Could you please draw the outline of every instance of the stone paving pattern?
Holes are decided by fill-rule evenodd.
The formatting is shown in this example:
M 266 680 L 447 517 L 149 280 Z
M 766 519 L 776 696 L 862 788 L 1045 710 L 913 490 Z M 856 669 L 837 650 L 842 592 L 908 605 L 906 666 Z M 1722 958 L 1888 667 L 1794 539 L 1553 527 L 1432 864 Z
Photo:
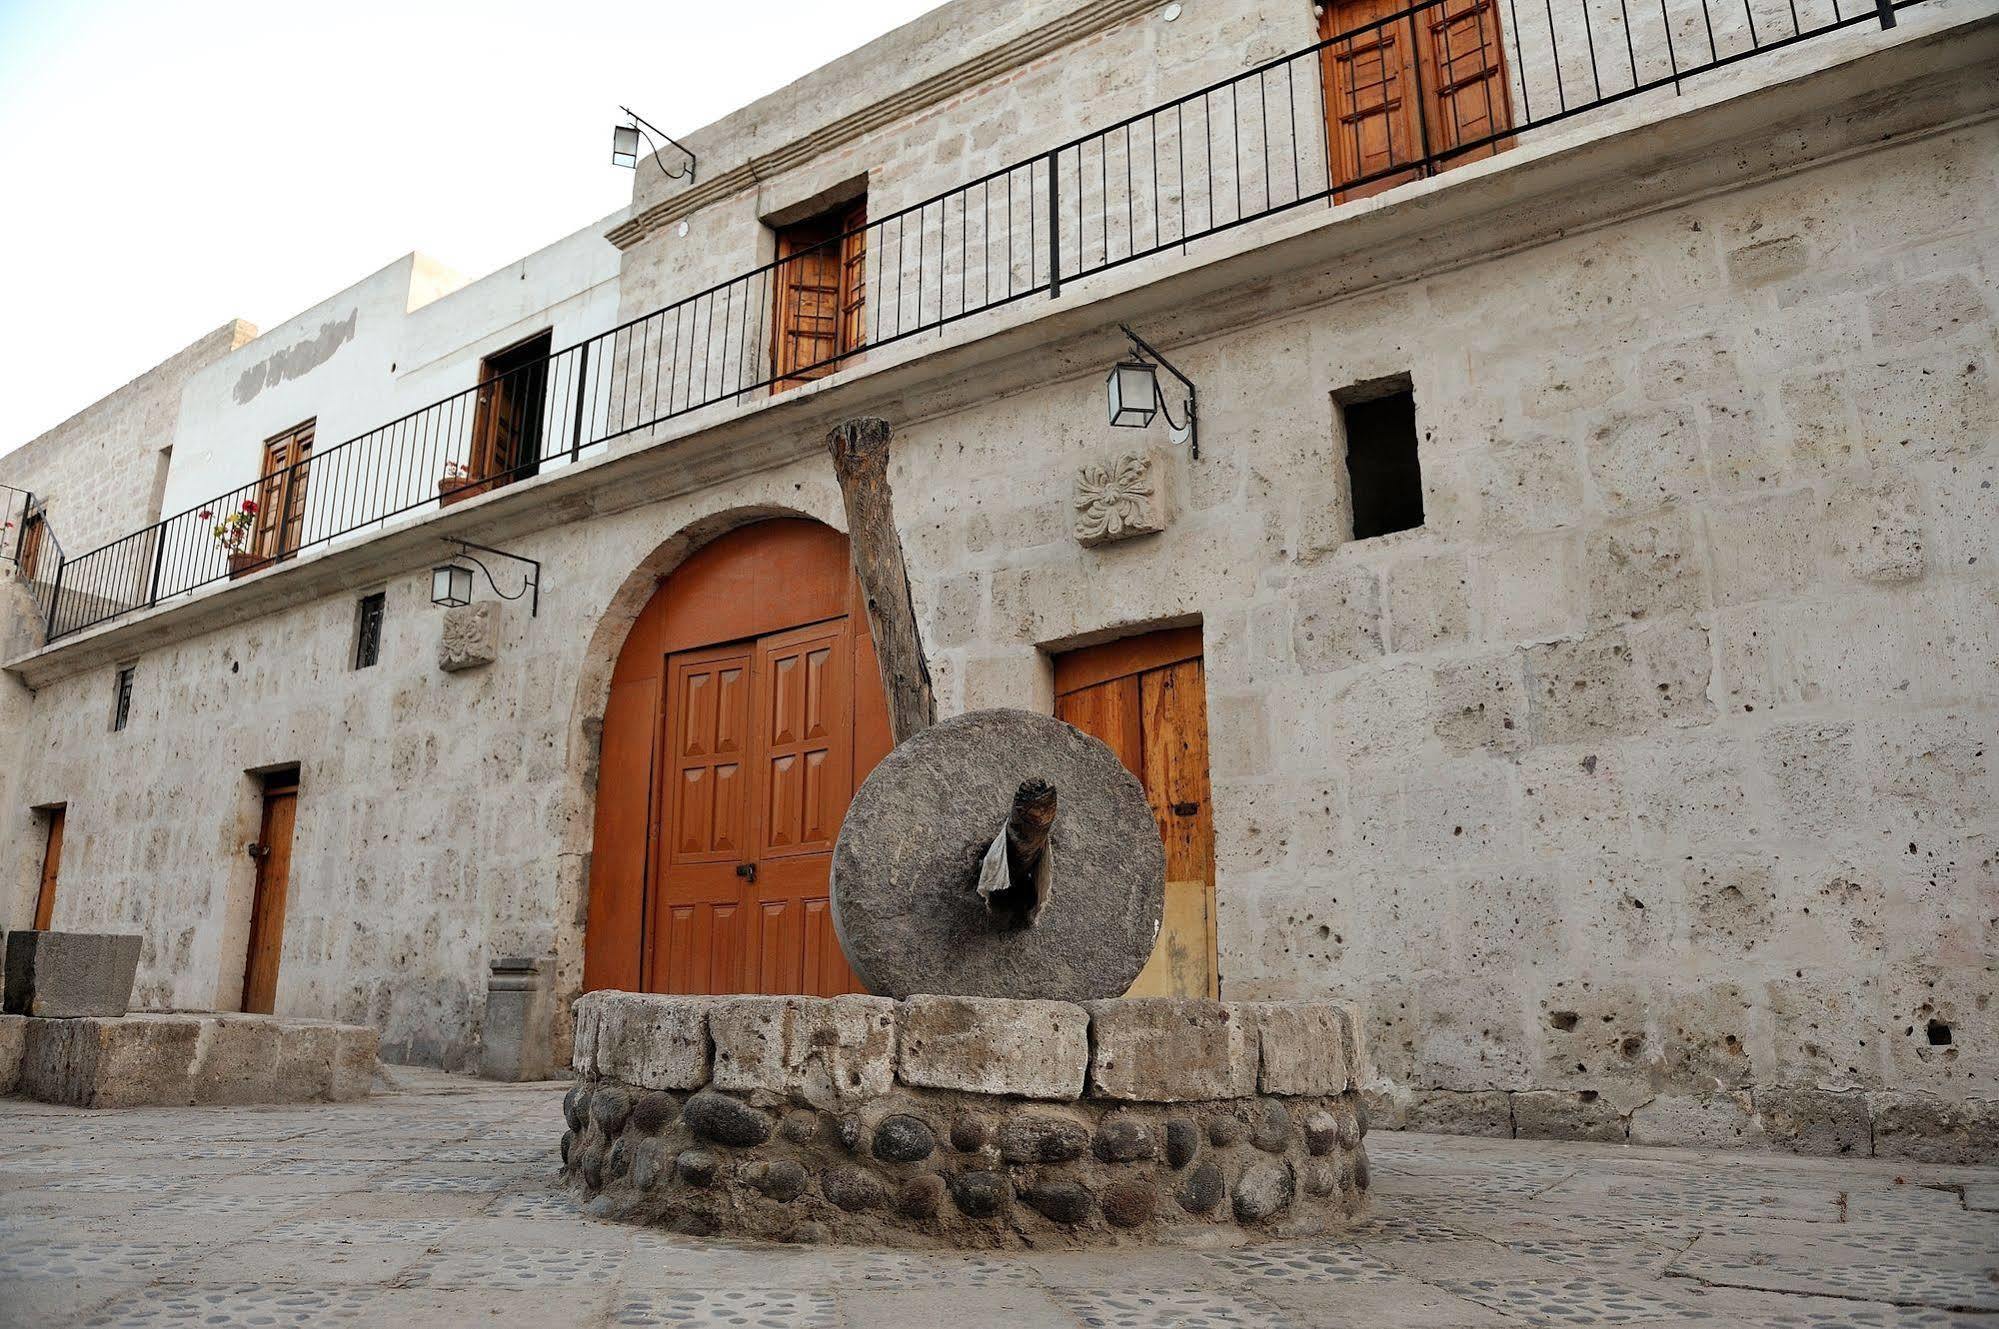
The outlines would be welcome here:
M 826 1329 L 1001 1325 L 1014 1329 L 1120 1329 L 1124 1326 L 1481 1329 L 1525 1325 L 1742 1326 L 1799 1329 L 1999 1326 L 1999 1169 L 1389 1133 L 1370 1138 L 1375 1174 L 1372 1214 L 1338 1238 L 1212 1250 L 939 1253 L 701 1241 L 597 1220 L 580 1212 L 558 1183 L 555 1135 L 564 1085 L 497 1086 L 440 1074 L 396 1071 L 402 1087 L 361 1104 L 90 1113 L 16 1100 L 0 1102 L 0 1325 L 426 1325 L 525 1323 Z

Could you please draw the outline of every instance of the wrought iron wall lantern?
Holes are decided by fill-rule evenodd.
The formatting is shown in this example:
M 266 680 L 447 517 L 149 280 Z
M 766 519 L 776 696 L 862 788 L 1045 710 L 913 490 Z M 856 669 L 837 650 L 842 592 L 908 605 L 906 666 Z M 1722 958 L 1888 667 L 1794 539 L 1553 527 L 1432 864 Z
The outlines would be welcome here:
M 1164 415 L 1173 443 L 1188 443 L 1192 459 L 1199 459 L 1197 424 L 1197 394 L 1196 385 L 1126 325 L 1118 325 L 1133 345 L 1133 357 L 1114 365 L 1106 381 L 1110 422 L 1114 427 L 1147 428 L 1156 415 Z M 1158 379 L 1157 370 L 1164 369 L 1185 387 L 1184 424 L 1173 420 Z
M 637 170 L 642 135 L 651 148 L 651 154 L 666 179 L 694 179 L 697 162 L 695 154 L 670 136 L 626 107 L 620 105 L 620 109 L 628 118 L 628 123 L 614 126 L 612 164 Z M 652 138 L 655 134 L 686 158 L 685 166 L 675 171 L 668 171 L 659 159 L 660 145 Z
M 432 576 L 432 604 L 444 607 L 461 607 L 472 603 L 473 583 L 472 570 L 464 564 L 470 563 L 484 573 L 494 594 L 505 600 L 517 600 L 532 593 L 530 601 L 531 616 L 538 616 L 539 584 L 541 565 L 539 561 L 478 544 L 454 539 L 446 542 L 456 547 L 452 562 L 434 566 Z M 500 591 L 490 569 L 470 552 L 474 550 L 527 565 L 521 589 L 511 595 Z

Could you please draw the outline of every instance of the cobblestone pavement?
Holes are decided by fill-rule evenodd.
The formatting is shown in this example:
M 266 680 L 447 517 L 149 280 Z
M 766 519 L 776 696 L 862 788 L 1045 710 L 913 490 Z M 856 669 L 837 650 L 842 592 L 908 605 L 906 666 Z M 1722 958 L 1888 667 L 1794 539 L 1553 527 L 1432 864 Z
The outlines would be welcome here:
M 1333 1329 L 1345 1326 L 1694 1325 L 1999 1327 L 1999 1170 L 1380 1133 L 1369 1138 L 1375 1189 L 1371 1216 L 1341 1237 L 1242 1249 L 954 1254 L 753 1245 L 691 1239 L 589 1219 L 554 1180 L 561 1086 L 497 1086 L 431 1073 L 398 1073 L 404 1088 L 362 1104 L 297 1108 L 144 1110 L 93 1114 L 0 1100 L 0 1325 L 414 1325 L 426 1329 L 468 1324 L 740 1326 L 744 1329 L 1209 1326 Z

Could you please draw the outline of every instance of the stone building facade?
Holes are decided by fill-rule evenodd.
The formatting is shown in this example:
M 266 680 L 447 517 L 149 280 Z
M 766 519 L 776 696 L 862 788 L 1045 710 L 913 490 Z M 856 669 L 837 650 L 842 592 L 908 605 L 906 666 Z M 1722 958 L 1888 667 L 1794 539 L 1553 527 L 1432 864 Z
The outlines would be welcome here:
M 31 917 L 50 807 L 65 809 L 57 926 L 141 931 L 146 1003 L 231 1009 L 241 1002 L 263 772 L 296 764 L 299 796 L 276 1009 L 376 1025 L 387 1056 L 457 1067 L 478 1060 L 488 965 L 506 955 L 540 959 L 559 1048 L 603 928 L 604 808 L 619 788 L 621 650 L 673 573 L 719 540 L 779 518 L 845 527 L 821 435 L 837 420 L 879 414 L 896 427 L 891 483 L 940 710 L 1060 707 L 1066 653 L 1158 630 L 1198 628 L 1211 811 L 1213 969 L 1223 999 L 1349 998 L 1368 1014 L 1376 1122 L 1453 1130 L 1940 1156 L 1990 1154 L 1999 1117 L 1999 811 L 1999 584 L 1994 574 L 1999 144 L 1989 72 L 1999 31 L 1980 7 L 1925 0 L 1888 31 L 1860 24 L 1526 132 L 1489 157 L 1370 195 L 1281 210 L 868 349 L 794 391 L 747 390 L 684 411 L 644 368 L 655 333 L 603 343 L 638 406 L 606 445 L 463 504 L 437 505 L 26 649 L 7 663 L 4 820 L 8 921 Z M 632 207 L 599 229 L 617 248 L 615 323 L 631 326 L 777 256 L 781 228 L 864 195 L 872 226 L 927 198 L 1315 42 L 1312 6 L 1285 0 L 1094 4 L 960 0 L 695 135 L 692 183 L 641 163 Z M 442 671 L 430 571 L 447 536 L 539 560 L 539 608 L 494 600 L 490 664 Z M 1199 450 L 1107 426 L 1104 373 L 1128 352 L 1124 322 L 1199 385 Z M 1411 402 L 1420 519 L 1381 536 L 1351 460 L 1381 401 Z M 1079 538 L 1078 475 L 1130 476 L 1132 538 Z M 383 594 L 379 664 L 355 669 L 357 596 Z M 915 260 L 887 260 L 871 228 L 873 296 Z M 129 722 L 112 729 L 115 678 L 133 668 Z M 1078 177 L 1085 217 L 1116 193 Z M 253 429 L 232 484 L 255 478 Z M 1065 253 L 1088 237 L 1054 212 Z M 1302 160 L 1325 143 L 1287 129 Z

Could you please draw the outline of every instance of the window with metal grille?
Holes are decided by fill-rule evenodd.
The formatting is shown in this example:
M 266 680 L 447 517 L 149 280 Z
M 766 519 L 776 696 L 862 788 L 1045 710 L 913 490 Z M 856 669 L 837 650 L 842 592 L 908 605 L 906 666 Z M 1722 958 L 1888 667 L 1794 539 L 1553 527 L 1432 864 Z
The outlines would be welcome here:
M 379 592 L 362 596 L 358 603 L 356 640 L 353 668 L 364 669 L 376 665 L 379 661 L 382 629 L 385 610 L 385 593 Z
M 113 722 L 113 731 L 121 731 L 127 728 L 129 720 L 134 681 L 135 666 L 124 666 L 117 670 Z

